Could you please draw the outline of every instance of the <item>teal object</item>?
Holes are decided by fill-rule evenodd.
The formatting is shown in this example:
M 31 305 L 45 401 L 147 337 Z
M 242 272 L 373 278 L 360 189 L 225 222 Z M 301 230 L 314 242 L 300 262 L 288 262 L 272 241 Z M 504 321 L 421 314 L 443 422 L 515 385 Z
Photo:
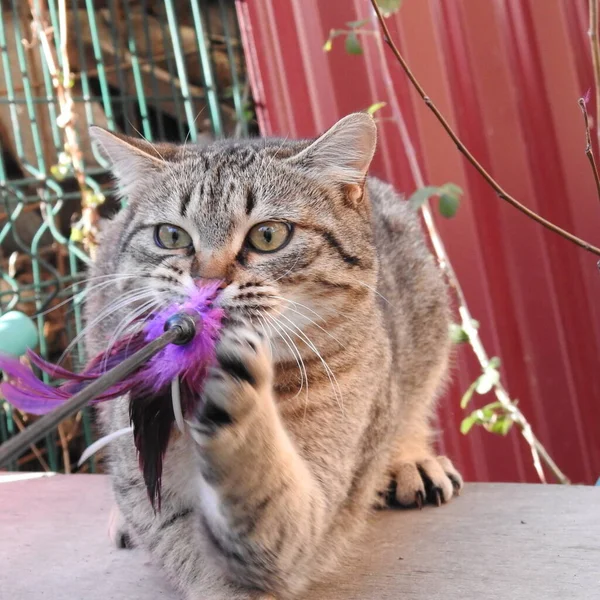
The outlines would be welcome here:
M 0 213 L 0 242 L 3 259 L 0 269 L 0 315 L 19 308 L 30 315 L 38 330 L 37 344 L 29 329 L 18 331 L 19 324 L 0 316 L 0 352 L 18 356 L 30 345 L 45 359 L 56 357 L 72 342 L 66 365 L 78 371 L 87 363 L 80 333 L 83 328 L 84 279 L 88 257 L 77 236 L 70 238 L 66 228 L 81 211 L 81 186 L 74 186 L 72 163 L 64 133 L 58 122 L 57 92 L 46 58 L 38 42 L 30 48 L 21 42 L 30 37 L 31 11 L 37 12 L 50 32 L 47 36 L 60 73 L 63 69 L 61 43 L 65 43 L 70 62 L 74 123 L 79 139 L 85 188 L 95 202 L 106 196 L 105 211 L 114 212 L 120 200 L 113 194 L 106 174 L 107 162 L 90 144 L 87 128 L 94 123 L 115 131 L 155 141 L 207 141 L 211 125 L 213 137 L 257 135 L 257 128 L 234 0 L 176 0 L 129 2 L 83 0 L 0 0 L 0 130 Z M 0 396 L 0 444 L 16 432 L 9 405 Z M 51 471 L 60 471 L 55 432 L 46 441 L 47 461 Z M 83 443 L 88 447 L 93 440 L 89 409 L 83 410 Z M 42 465 L 31 455 L 15 469 L 39 470 Z M 66 7 L 69 32 L 65 41 L 62 37 L 60 13 Z M 50 344 L 43 330 L 56 332 L 62 320 L 64 327 Z M 18 268 L 11 270 L 7 257 L 16 256 Z M 81 446 L 79 433 L 71 442 L 73 451 Z M 45 203 L 44 218 L 40 219 L 39 202 Z M 42 374 L 44 383 L 50 383 L 46 374 Z
M 35 348 L 38 343 L 38 334 L 36 326 L 33 322 L 26 314 L 19 311 L 10 311 L 0 317 L 0 353 L 7 354 L 17 358 L 23 355 L 28 348 Z

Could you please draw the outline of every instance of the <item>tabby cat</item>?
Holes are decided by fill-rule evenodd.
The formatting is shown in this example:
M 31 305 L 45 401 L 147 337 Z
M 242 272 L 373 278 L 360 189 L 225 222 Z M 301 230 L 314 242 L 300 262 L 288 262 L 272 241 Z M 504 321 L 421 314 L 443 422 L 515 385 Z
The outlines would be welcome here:
M 93 128 L 92 133 L 129 202 L 103 229 L 89 289 L 86 318 L 90 325 L 87 343 L 90 355 L 103 350 L 129 318 L 183 297 L 191 281 L 220 280 L 222 289 L 218 302 L 229 316 L 217 346 L 217 359 L 183 435 L 173 428 L 162 474 L 162 504 L 158 512 L 150 504 L 131 435 L 120 437 L 109 446 L 109 465 L 119 512 L 111 533 L 119 546 L 140 545 L 149 551 L 188 600 L 231 600 L 298 597 L 313 582 L 332 570 L 353 544 L 376 503 L 409 507 L 448 502 L 462 487 L 462 478 L 447 458 L 434 455 L 431 420 L 435 399 L 446 376 L 449 356 L 449 305 L 444 282 L 423 238 L 417 216 L 390 185 L 366 175 L 376 147 L 376 126 L 369 114 L 349 114 L 314 141 L 264 139 L 219 141 L 206 146 L 154 144 Z M 102 408 L 101 421 L 107 433 L 129 426 L 129 403 L 125 397 Z

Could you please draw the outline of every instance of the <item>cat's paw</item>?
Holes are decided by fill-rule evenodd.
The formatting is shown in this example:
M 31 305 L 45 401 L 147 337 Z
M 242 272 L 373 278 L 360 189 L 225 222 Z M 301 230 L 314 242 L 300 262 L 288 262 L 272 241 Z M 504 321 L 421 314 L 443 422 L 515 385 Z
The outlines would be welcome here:
M 193 437 L 201 444 L 207 437 L 212 437 L 223 428 L 241 422 L 248 413 L 252 411 L 263 398 L 269 395 L 273 377 L 272 360 L 263 334 L 257 331 L 245 322 L 237 322 L 224 330 L 216 349 L 216 365 L 211 368 L 205 382 L 201 400 L 198 405 L 194 417 L 189 423 Z
M 383 494 L 387 506 L 410 508 L 417 507 L 421 509 L 426 502 L 436 506 L 449 502 L 453 497 L 459 495 L 463 487 L 463 478 L 446 456 L 431 457 L 417 462 L 401 462 L 394 466 L 391 473 L 391 479 L 388 490 Z
M 121 512 L 117 506 L 113 506 L 109 515 L 109 523 L 108 532 L 111 543 L 119 549 L 130 549 L 135 547 L 131 534 Z

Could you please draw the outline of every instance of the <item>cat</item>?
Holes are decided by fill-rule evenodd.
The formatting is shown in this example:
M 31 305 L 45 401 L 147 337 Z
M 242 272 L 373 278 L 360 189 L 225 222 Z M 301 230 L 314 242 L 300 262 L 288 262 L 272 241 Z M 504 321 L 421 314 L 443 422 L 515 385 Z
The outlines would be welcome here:
M 102 230 L 96 261 L 92 267 L 86 309 L 88 353 L 103 351 L 125 319 L 181 297 L 192 280 L 220 280 L 222 289 L 218 302 L 228 316 L 217 347 L 216 365 L 207 377 L 196 413 L 188 416 L 186 434 L 173 430 L 164 463 L 161 511 L 154 511 L 148 499 L 131 435 L 111 442 L 107 457 L 118 509 L 112 535 L 119 546 L 139 545 L 149 550 L 187 600 L 294 598 L 334 569 L 353 546 L 373 508 L 384 504 L 408 507 L 446 503 L 462 489 L 463 480 L 448 458 L 435 456 L 431 423 L 435 400 L 447 376 L 450 351 L 448 295 L 441 273 L 423 238 L 417 214 L 388 184 L 367 175 L 376 146 L 377 126 L 367 113 L 355 113 L 344 118 L 314 141 L 263 139 L 217 141 L 207 146 L 155 144 L 94 128 L 92 133 L 129 202 Z M 102 407 L 99 420 L 107 433 L 130 425 L 127 398 Z

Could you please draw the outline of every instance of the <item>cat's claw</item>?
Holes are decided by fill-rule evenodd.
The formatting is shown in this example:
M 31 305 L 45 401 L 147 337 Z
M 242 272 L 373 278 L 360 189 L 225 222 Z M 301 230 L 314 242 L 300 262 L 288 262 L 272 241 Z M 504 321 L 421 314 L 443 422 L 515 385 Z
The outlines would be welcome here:
M 421 509 L 425 502 L 438 507 L 450 501 L 454 496 L 458 496 L 463 486 L 463 481 L 460 474 L 445 456 L 432 457 L 416 462 L 404 462 L 397 465 L 392 471 L 392 479 L 388 491 L 385 495 L 387 505 L 391 507 L 398 507 L 409 508 L 416 507 Z

